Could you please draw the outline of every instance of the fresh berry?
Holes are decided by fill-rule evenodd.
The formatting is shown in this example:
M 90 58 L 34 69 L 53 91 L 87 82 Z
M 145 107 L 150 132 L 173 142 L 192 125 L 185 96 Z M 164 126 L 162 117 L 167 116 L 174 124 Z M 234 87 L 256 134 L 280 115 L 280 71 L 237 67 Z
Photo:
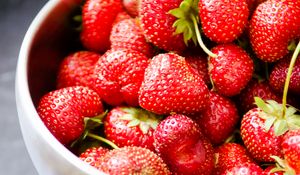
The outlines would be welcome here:
M 285 81 L 290 63 L 290 57 L 288 57 L 281 60 L 277 63 L 276 64 L 274 68 L 271 72 L 270 77 L 270 84 L 273 89 L 279 92 L 283 92 Z M 289 86 L 289 90 L 294 93 L 299 94 L 300 94 L 300 56 L 298 57 L 293 69 L 291 78 Z
M 113 23 L 118 13 L 122 11 L 122 5 L 121 0 L 87 0 L 83 6 L 82 15 L 82 25 L 81 40 L 84 46 L 88 49 L 94 51 L 104 52 L 110 48 L 110 43 L 109 38 Z
M 182 34 L 175 35 L 175 28 L 172 27 L 174 22 L 176 21 L 176 17 L 170 14 L 169 11 L 178 7 L 183 0 L 176 0 L 172 1 L 168 0 L 143 0 L 140 2 L 139 15 L 141 22 L 141 26 L 144 32 L 145 36 L 148 41 L 152 43 L 156 46 L 167 51 L 174 51 L 181 52 L 185 50 L 186 46 L 184 42 Z
M 141 86 L 139 93 L 139 103 L 141 107 L 152 112 L 159 114 L 169 114 L 173 112 L 178 113 L 183 113 L 185 114 L 198 112 L 202 110 L 207 106 L 208 94 L 208 89 L 205 83 L 200 75 L 194 71 L 190 64 L 186 62 L 185 58 L 173 53 L 166 53 L 164 54 L 160 54 L 154 57 L 151 61 L 145 72 L 144 80 Z
M 284 157 L 290 167 L 294 169 L 297 174 L 299 173 L 300 175 L 300 129 L 296 129 L 298 130 L 291 130 L 286 133 L 283 138 L 282 145 L 281 144 Z M 299 117 L 298 120 L 299 122 Z
M 201 132 L 199 126 L 191 119 L 183 115 L 175 114 L 177 115 L 172 115 L 163 120 L 157 127 L 154 133 L 154 145 L 156 150 L 160 156 L 167 164 L 171 170 L 175 174 L 191 174 L 204 175 L 212 173 L 214 165 L 214 161 L 213 150 L 212 146 L 208 140 L 204 136 Z
M 147 148 L 154 151 L 153 140 L 153 133 L 160 120 L 159 121 L 159 117 L 154 114 L 142 109 L 130 107 L 116 107 L 109 112 L 104 120 L 104 130 L 106 137 L 120 147 L 129 146 L 138 146 Z
M 209 57 L 209 73 L 213 82 L 214 88 L 221 94 L 225 96 L 231 96 L 239 94 L 241 90 L 245 87 L 252 77 L 254 67 L 253 62 L 249 55 L 243 49 L 236 45 L 232 44 L 222 44 L 224 45 L 219 45 L 213 48 L 212 51 L 213 53 L 217 54 L 217 58 Z
M 123 0 L 123 5 L 127 12 L 133 17 L 137 17 L 138 15 L 138 11 L 139 5 L 141 0 Z
M 98 54 L 93 52 L 87 51 L 80 51 L 73 53 L 64 58 L 60 66 L 58 74 L 57 85 L 58 88 L 62 88 L 72 86 L 78 86 L 76 85 L 87 86 L 92 87 L 93 85 L 94 78 L 93 77 L 93 71 L 96 64 L 101 55 Z
M 246 113 L 243 117 L 241 125 L 241 135 L 243 140 L 246 147 L 249 151 L 252 156 L 252 157 L 261 162 L 274 162 L 274 160 L 269 156 L 274 156 L 283 157 L 282 150 L 281 152 L 281 147 L 282 135 L 280 136 L 276 136 L 274 130 L 274 126 L 273 126 L 268 130 L 266 130 L 265 123 L 265 119 L 261 118 L 268 115 L 262 110 L 258 108 L 254 108 Z
M 226 171 L 223 175 L 263 175 L 263 170 L 257 165 L 253 163 L 243 163 L 245 164 L 240 164 Z
M 246 148 L 239 144 L 235 143 L 226 143 L 220 146 L 215 149 L 215 158 L 216 156 L 215 170 L 214 170 L 216 174 L 223 174 L 225 171 L 230 169 L 238 165 L 246 163 L 254 163 L 254 162 L 250 156 Z
M 80 137 L 84 130 L 84 117 L 93 117 L 98 115 L 103 112 L 103 107 L 99 95 L 94 91 L 86 87 L 78 86 L 74 86 L 70 87 L 64 88 L 52 91 L 43 96 L 38 106 L 37 110 L 39 115 L 46 126 L 55 137 L 63 144 L 68 144 L 76 139 Z
M 83 161 L 87 163 L 92 166 L 95 166 L 95 163 L 99 161 L 101 157 L 103 157 L 108 151 L 109 153 L 109 149 L 105 148 L 100 146 L 101 147 L 95 147 L 89 148 L 86 150 L 81 154 L 80 154 L 79 158 Z
M 245 0 L 199 0 L 199 15 L 203 31 L 206 36 L 213 41 L 220 43 L 230 43 L 241 35 L 247 23 L 248 18 L 249 14 L 248 6 Z
M 110 151 L 103 156 L 95 166 L 102 172 L 107 173 L 111 175 L 132 174 L 137 174 L 144 175 L 142 174 L 161 175 L 171 175 L 171 173 L 168 169 L 167 165 L 163 161 L 162 159 L 153 152 L 145 148 L 137 147 L 122 147 L 124 148 L 116 149 Z
M 112 49 L 129 49 L 138 51 L 145 54 L 145 55 L 149 57 L 149 58 L 153 56 L 154 52 L 154 51 L 151 44 L 146 41 L 138 20 L 136 19 L 130 18 L 132 19 L 126 19 L 119 22 L 114 25 L 110 36 L 111 46 Z
M 282 58 L 289 53 L 288 46 L 292 40 L 299 37 L 300 29 L 300 1 L 290 0 L 269 0 L 260 4 L 256 9 L 251 19 L 250 26 L 250 39 L 252 47 L 257 56 L 261 59 L 266 62 L 274 62 Z
M 210 92 L 209 95 L 208 105 L 206 109 L 200 113 L 200 115 L 196 121 L 199 125 L 201 128 L 203 132 L 207 137 L 213 144 L 221 144 L 227 138 L 231 135 L 235 128 L 235 127 L 239 120 L 239 117 L 237 109 L 234 103 L 229 99 L 225 97 L 223 97 L 215 92 Z
M 125 103 L 132 106 L 138 106 L 138 92 L 141 84 L 144 78 L 144 74 L 145 70 L 149 63 L 149 59 L 143 54 L 139 52 L 131 50 L 125 50 L 110 50 L 105 53 L 99 60 L 96 65 L 94 73 L 96 78 L 95 83 L 95 88 L 102 99 L 103 100 L 110 105 L 117 106 Z
M 275 92 L 272 89 L 269 85 L 267 81 L 261 81 L 253 79 L 248 84 L 241 92 L 238 96 L 238 103 L 239 109 L 243 114 L 252 109 L 256 107 L 256 106 L 254 103 L 254 97 L 259 97 L 263 99 L 264 100 L 274 100 L 278 102 L 281 102 L 281 96 L 279 95 Z

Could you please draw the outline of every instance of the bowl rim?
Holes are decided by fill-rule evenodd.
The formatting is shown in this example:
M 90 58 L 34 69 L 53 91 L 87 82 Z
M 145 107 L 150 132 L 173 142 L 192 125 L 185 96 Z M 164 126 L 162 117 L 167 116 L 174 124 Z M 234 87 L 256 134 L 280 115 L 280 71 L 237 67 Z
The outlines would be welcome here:
M 44 140 L 49 146 L 59 154 L 67 161 L 74 166 L 78 167 L 82 171 L 87 174 L 99 174 L 103 175 L 103 173 L 93 167 L 82 161 L 75 155 L 59 142 L 51 133 L 44 124 L 40 118 L 35 108 L 30 94 L 28 80 L 28 70 L 29 54 L 32 47 L 34 38 L 44 21 L 54 8 L 58 6 L 59 3 L 63 3 L 63 0 L 49 0 L 41 9 L 33 20 L 28 29 L 23 40 L 19 54 L 18 59 L 16 72 L 15 83 L 15 90 L 17 101 L 20 102 L 16 104 L 22 106 L 27 120 L 35 126 L 33 129 L 39 134 L 40 138 Z M 18 98 L 18 94 L 22 94 L 22 98 Z

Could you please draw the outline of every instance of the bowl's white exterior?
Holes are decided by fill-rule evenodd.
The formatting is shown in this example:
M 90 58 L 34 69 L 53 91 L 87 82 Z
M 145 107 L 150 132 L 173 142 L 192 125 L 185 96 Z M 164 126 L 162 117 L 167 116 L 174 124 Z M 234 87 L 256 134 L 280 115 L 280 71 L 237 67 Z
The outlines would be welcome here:
M 35 18 L 27 32 L 21 47 L 17 68 L 16 77 L 16 99 L 20 125 L 25 143 L 31 158 L 39 174 L 48 175 L 60 175 L 103 174 L 97 170 L 81 161 L 65 147 L 57 141 L 54 137 L 48 130 L 40 119 L 35 109 L 29 89 L 28 78 L 28 63 L 30 58 L 30 54 L 36 33 L 39 31 L 41 26 L 53 11 L 53 10 L 62 5 L 71 9 L 74 6 L 78 5 L 76 0 L 50 0 L 43 8 Z M 61 11 L 63 13 L 56 16 L 68 14 L 68 11 Z

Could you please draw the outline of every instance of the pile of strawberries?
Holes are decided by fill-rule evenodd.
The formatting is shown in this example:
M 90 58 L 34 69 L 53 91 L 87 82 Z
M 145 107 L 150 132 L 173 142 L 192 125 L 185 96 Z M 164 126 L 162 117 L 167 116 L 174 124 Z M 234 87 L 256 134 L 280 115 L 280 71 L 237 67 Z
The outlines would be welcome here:
M 300 1 L 296 0 L 125 0 L 86 0 L 82 6 L 80 39 L 82 44 L 82 50 L 70 54 L 62 60 L 58 74 L 56 89 L 43 96 L 37 109 L 41 119 L 55 137 L 83 160 L 101 171 L 110 174 L 137 174 L 162 175 L 166 174 L 225 175 L 278 175 L 283 174 L 300 175 L 300 117 L 298 113 L 300 89 L 300 44 L 297 45 L 300 37 Z

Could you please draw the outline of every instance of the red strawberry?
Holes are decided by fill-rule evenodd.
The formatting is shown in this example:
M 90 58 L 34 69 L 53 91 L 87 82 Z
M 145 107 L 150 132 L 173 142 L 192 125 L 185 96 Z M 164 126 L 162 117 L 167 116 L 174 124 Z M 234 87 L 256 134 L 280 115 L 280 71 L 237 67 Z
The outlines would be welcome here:
M 259 97 L 263 99 L 264 100 L 274 100 L 278 102 L 281 102 L 281 96 L 274 92 L 266 81 L 260 81 L 252 79 L 249 83 L 246 87 L 246 88 L 242 90 L 240 94 L 238 96 L 238 100 L 239 108 L 243 114 L 244 113 L 245 113 L 251 109 L 256 107 L 256 105 L 254 103 L 254 97 Z
M 281 143 L 283 153 L 286 161 L 287 161 L 288 165 L 295 170 L 296 174 L 300 173 L 300 129 L 296 129 L 298 130 L 291 130 L 284 135 L 283 139 L 282 144 Z M 299 117 L 298 120 L 299 122 Z
M 200 115 L 197 120 L 196 120 L 199 125 L 204 133 L 213 144 L 219 144 L 221 143 L 232 134 L 239 119 L 238 112 L 236 107 L 234 103 L 229 99 L 221 96 L 214 92 L 210 92 L 209 95 L 208 106 L 204 111 L 200 113 Z
M 127 12 L 133 17 L 137 17 L 138 15 L 138 10 L 140 2 L 140 0 L 123 0 L 123 5 Z
M 185 54 L 184 57 L 185 57 L 187 62 L 198 72 L 205 82 L 206 84 L 210 84 L 210 80 L 208 72 L 208 62 L 206 56 L 204 56 L 197 54 Z
M 241 35 L 247 23 L 248 18 L 249 14 L 248 6 L 245 0 L 199 0 L 199 15 L 204 34 L 210 39 L 218 43 L 227 43 L 231 42 Z
M 144 77 L 145 70 L 149 63 L 149 59 L 143 54 L 139 52 L 131 50 L 109 50 L 100 58 L 95 68 L 94 74 L 96 75 L 95 87 L 98 93 L 102 99 L 107 103 L 115 106 L 120 105 L 124 103 L 134 106 L 138 106 L 138 93 L 139 89 Z
M 283 92 L 285 81 L 287 74 L 290 62 L 290 57 L 287 57 L 287 58 L 280 60 L 275 66 L 270 75 L 270 84 L 273 89 L 279 92 Z M 293 70 L 289 86 L 289 90 L 297 94 L 300 94 L 300 55 L 297 59 L 295 64 Z
M 274 126 L 267 130 L 265 124 L 265 119 L 261 118 L 268 115 L 262 110 L 258 108 L 254 108 L 246 113 L 243 117 L 241 125 L 241 135 L 245 145 L 251 154 L 253 158 L 254 158 L 259 161 L 264 162 L 274 162 L 274 159 L 269 156 L 274 156 L 283 157 L 282 151 L 281 150 L 281 146 L 282 136 L 276 136 L 274 132 Z
M 64 58 L 64 59 L 61 64 L 59 69 L 57 83 L 57 87 L 60 88 L 79 85 L 92 87 L 94 79 L 93 78 L 93 72 L 95 65 L 100 57 L 101 55 L 98 54 L 93 52 L 85 51 L 79 51 L 74 53 L 73 53 Z
M 154 114 L 142 109 L 135 108 L 129 107 L 116 107 L 109 112 L 106 117 L 104 121 L 104 125 L 105 125 L 104 129 L 106 137 L 120 147 L 129 146 L 138 146 L 147 148 L 154 151 L 153 140 L 153 133 L 155 129 L 159 122 L 159 117 Z
M 283 171 L 275 172 L 271 172 L 273 168 L 274 170 L 275 166 L 270 166 L 268 167 L 264 170 L 264 175 L 284 175 L 284 172 Z
M 130 174 L 136 174 L 167 175 L 171 175 L 171 173 L 168 169 L 167 165 L 163 161 L 162 159 L 153 152 L 145 148 L 137 147 L 124 147 L 119 149 L 115 149 L 105 154 L 99 161 L 95 166 L 102 172 L 107 173 L 111 175 Z
M 264 61 L 269 62 L 273 62 L 278 60 L 282 58 L 289 53 L 288 46 L 291 41 L 299 37 L 300 29 L 300 1 L 290 0 L 268 0 L 257 7 L 252 17 L 250 24 L 250 39 L 252 47 L 258 57 Z
M 228 170 L 223 174 L 221 175 L 261 175 L 263 174 L 263 170 L 257 165 L 253 163 L 243 163 L 245 164 L 240 164 Z
M 58 90 L 52 91 L 42 97 L 38 106 L 37 110 L 39 115 L 46 126 L 55 137 L 63 144 L 68 144 L 76 139 L 80 137 L 84 130 L 84 117 L 93 117 L 103 112 L 103 107 L 100 98 L 96 92 L 86 87 L 78 86 L 73 86 L 71 87 L 63 88 Z
M 249 55 L 243 49 L 236 45 L 230 44 L 225 44 L 223 45 L 219 45 L 213 48 L 212 52 L 218 55 L 216 58 L 209 57 L 209 73 L 213 82 L 215 89 L 221 94 L 225 96 L 231 96 L 239 94 L 241 90 L 245 87 L 250 80 L 252 76 L 254 67 L 253 62 Z
M 122 5 L 121 0 L 87 0 L 83 6 L 82 17 L 82 27 L 81 40 L 84 46 L 90 50 L 96 51 L 103 52 L 110 48 L 110 43 L 109 38 L 113 23 L 118 13 L 122 11 Z
M 103 157 L 108 151 L 109 153 L 109 149 L 105 148 L 100 146 L 101 147 L 93 147 L 86 150 L 81 154 L 80 154 L 79 158 L 83 161 L 91 165 L 91 166 L 95 166 L 95 163 L 99 161 L 101 157 Z
M 208 89 L 199 74 L 195 72 L 191 66 L 185 60 L 185 58 L 173 53 L 166 53 L 164 54 L 160 54 L 154 57 L 151 61 L 145 72 L 144 80 L 141 86 L 139 93 L 139 102 L 140 106 L 152 112 L 159 114 L 169 114 L 173 112 L 178 113 L 193 113 L 198 112 L 206 107 L 206 102 L 208 99 Z
M 216 174 L 223 174 L 225 171 L 230 169 L 238 165 L 246 163 L 255 163 L 249 155 L 248 151 L 242 145 L 235 143 L 226 143 L 220 146 L 215 149 L 215 158 L 216 156 L 215 170 L 214 170 Z
M 169 13 L 169 11 L 178 7 L 183 0 L 172 0 L 174 1 L 166 0 L 142 0 L 140 4 L 139 15 L 140 15 L 141 25 L 147 40 L 155 45 L 160 48 L 169 51 L 173 51 L 182 52 L 186 47 L 183 38 L 182 34 L 178 35 L 174 35 L 176 29 L 172 27 L 177 18 Z
M 192 120 L 186 116 L 177 114 L 168 117 L 159 124 L 156 129 L 154 133 L 154 145 L 156 150 L 160 156 L 169 166 L 169 167 L 174 174 L 193 174 L 202 175 L 211 174 L 214 166 L 213 148 L 209 141 L 204 136 L 200 131 L 200 127 Z
M 111 46 L 112 49 L 129 49 L 138 51 L 145 54 L 146 56 L 151 57 L 153 56 L 154 52 L 154 51 L 151 44 L 146 41 L 143 32 L 137 19 L 129 18 L 131 19 L 126 19 L 119 22 L 114 25 L 110 36 Z

